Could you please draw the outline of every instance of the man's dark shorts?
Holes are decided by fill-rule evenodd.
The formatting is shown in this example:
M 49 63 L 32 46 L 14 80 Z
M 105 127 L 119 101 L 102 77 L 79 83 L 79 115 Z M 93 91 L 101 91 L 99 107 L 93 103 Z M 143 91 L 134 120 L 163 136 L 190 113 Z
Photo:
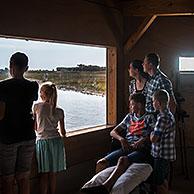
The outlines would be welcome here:
M 7 176 L 7 177 L 16 175 L 19 179 L 21 176 L 21 178 L 30 174 L 31 167 L 31 163 L 34 151 L 35 145 L 35 140 L 28 140 L 30 141 L 25 141 L 23 142 L 6 145 L 7 144 L 1 144 L 0 142 L 0 158 L 1 170 L 0 174 L 3 176 Z

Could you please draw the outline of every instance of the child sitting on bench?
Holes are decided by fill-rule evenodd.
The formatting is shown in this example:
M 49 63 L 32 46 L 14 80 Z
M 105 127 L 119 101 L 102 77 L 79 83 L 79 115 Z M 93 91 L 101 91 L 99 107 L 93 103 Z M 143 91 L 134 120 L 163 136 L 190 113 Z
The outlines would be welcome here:
M 155 122 L 154 116 L 145 112 L 145 104 L 146 100 L 144 95 L 140 93 L 135 93 L 130 96 L 129 101 L 129 112 L 121 123 L 112 130 L 110 134 L 113 138 L 117 139 L 121 144 L 121 148 L 112 152 L 97 162 L 96 171 L 97 173 L 108 167 L 117 163 L 117 165 L 113 172 L 112 172 L 108 178 L 102 185 L 93 187 L 85 188 L 81 189 L 82 192 L 89 193 L 100 193 L 102 194 L 109 193 L 117 179 L 121 176 L 132 163 L 143 163 L 149 158 L 150 154 L 151 144 L 149 138 L 150 134 L 153 129 Z M 126 130 L 125 138 L 119 134 L 122 129 Z

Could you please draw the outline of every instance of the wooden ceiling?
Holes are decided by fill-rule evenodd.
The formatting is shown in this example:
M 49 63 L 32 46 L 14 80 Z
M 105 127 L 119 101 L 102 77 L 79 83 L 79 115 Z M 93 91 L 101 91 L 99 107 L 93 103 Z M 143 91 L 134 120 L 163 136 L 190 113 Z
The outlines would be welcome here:
M 125 44 L 124 49 L 125 53 L 127 53 L 136 43 L 143 35 L 150 26 L 158 16 L 173 16 L 190 15 L 194 15 L 194 1 L 192 0 L 118 0 L 114 2 L 122 9 L 123 15 L 134 16 L 141 16 L 145 17 L 145 18 L 142 23 L 135 32 L 131 35 L 129 37 Z
M 112 3 L 111 5 L 120 10 L 123 14 L 123 15 L 142 16 L 162 15 L 164 14 L 167 15 L 167 14 L 172 15 L 170 14 L 179 15 L 194 15 L 194 1 L 192 0 L 105 0 L 106 4 L 107 3 L 107 1 L 109 6 L 111 1 Z
M 158 16 L 175 16 L 194 15 L 194 0 L 82 0 L 84 1 L 102 6 L 108 8 L 109 12 L 110 15 L 111 11 L 115 11 L 119 12 L 122 16 L 126 17 L 135 16 L 139 16 L 142 18 L 142 22 L 138 27 L 134 33 L 130 34 L 126 41 L 124 45 L 124 49 L 125 53 L 128 53 L 147 30 Z

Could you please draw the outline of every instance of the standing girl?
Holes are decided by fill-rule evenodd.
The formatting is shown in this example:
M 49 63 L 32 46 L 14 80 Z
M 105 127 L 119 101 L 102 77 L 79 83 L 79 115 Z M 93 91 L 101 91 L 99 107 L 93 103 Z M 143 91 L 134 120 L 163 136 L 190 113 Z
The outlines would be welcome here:
M 46 82 L 41 86 L 40 91 L 40 96 L 42 101 L 34 105 L 34 114 L 36 121 L 35 129 L 37 137 L 36 140 L 36 154 L 38 165 L 38 171 L 40 174 L 40 194 L 46 194 L 50 190 L 50 194 L 54 194 L 56 189 L 56 173 L 66 169 L 64 143 L 63 138 L 66 134 L 64 122 L 64 111 L 60 108 L 56 107 L 57 103 L 57 93 L 56 86 L 50 82 Z

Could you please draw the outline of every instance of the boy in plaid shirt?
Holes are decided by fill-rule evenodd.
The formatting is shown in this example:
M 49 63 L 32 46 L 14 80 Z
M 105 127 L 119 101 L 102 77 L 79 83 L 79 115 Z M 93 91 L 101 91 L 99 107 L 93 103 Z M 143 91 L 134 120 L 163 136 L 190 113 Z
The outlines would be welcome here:
M 175 119 L 173 115 L 170 111 L 168 107 L 169 101 L 169 95 L 167 91 L 162 89 L 156 91 L 153 96 L 153 105 L 155 109 L 156 110 L 160 112 L 157 116 L 157 121 L 155 125 L 154 130 L 150 135 L 150 139 L 152 143 L 151 155 L 153 156 L 154 160 L 154 170 L 153 175 L 154 183 L 156 186 L 156 193 L 159 194 L 164 194 L 168 193 L 168 185 L 167 181 L 169 170 L 169 166 L 170 162 L 175 160 L 176 158 L 175 141 Z

